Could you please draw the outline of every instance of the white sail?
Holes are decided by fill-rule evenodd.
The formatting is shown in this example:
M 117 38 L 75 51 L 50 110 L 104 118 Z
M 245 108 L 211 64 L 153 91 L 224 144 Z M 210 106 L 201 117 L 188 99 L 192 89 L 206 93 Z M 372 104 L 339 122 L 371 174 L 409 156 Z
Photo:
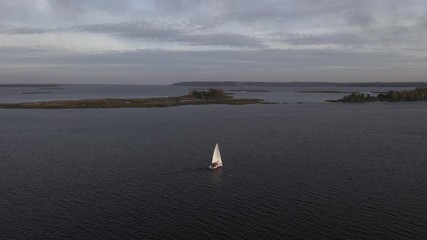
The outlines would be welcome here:
M 212 163 L 218 162 L 216 163 L 222 163 L 222 161 L 219 148 L 218 143 L 217 143 L 215 147 L 212 159 Z

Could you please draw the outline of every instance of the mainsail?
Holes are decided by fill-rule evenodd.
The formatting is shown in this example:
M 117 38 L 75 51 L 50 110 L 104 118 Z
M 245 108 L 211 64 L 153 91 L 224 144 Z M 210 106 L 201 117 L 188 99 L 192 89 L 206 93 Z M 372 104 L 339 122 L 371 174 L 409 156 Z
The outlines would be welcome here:
M 212 159 L 212 163 L 222 163 L 222 161 L 219 148 L 218 143 L 217 143 L 215 147 Z

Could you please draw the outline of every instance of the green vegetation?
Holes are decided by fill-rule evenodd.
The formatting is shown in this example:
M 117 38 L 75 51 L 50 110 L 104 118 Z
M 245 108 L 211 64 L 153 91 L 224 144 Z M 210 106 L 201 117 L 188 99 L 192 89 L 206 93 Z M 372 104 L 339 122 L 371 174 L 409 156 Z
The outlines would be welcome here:
M 53 101 L 41 102 L 18 103 L 0 104 L 0 108 L 12 108 L 35 109 L 56 109 L 79 108 L 114 108 L 145 107 L 166 107 L 184 105 L 194 105 L 217 104 L 229 104 L 233 105 L 256 104 L 266 104 L 260 99 L 236 99 L 226 94 L 224 90 L 220 89 L 211 89 L 208 91 L 192 91 L 190 94 L 178 97 L 141 98 L 131 99 L 118 99 L 114 98 L 98 99 L 72 100 Z
M 427 101 L 427 88 L 416 88 L 415 90 L 407 91 L 390 91 L 386 93 L 381 93 L 376 96 L 372 96 L 368 94 L 358 93 L 352 93 L 349 95 L 345 96 L 341 99 L 337 100 L 329 100 L 329 102 L 366 102 L 387 101 L 391 102 L 406 101 Z
M 340 100 L 343 102 L 370 102 L 377 101 L 376 97 L 369 94 L 357 93 L 352 93 L 349 95 L 345 96 Z
M 226 98 L 228 97 L 226 93 L 223 89 L 214 89 L 212 88 L 207 91 L 190 91 L 188 95 L 190 97 L 198 99 L 204 99 L 221 98 Z
M 427 88 L 416 88 L 415 90 L 409 91 L 389 91 L 388 93 L 384 94 L 379 94 L 377 97 L 379 101 L 427 101 Z

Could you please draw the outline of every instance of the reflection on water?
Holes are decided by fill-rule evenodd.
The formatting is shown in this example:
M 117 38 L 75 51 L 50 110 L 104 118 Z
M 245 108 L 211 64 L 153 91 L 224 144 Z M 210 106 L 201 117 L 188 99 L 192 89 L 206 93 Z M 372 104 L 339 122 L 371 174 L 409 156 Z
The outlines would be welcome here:
M 222 180 L 222 167 L 220 168 L 216 168 L 218 169 L 211 170 L 211 185 L 216 188 L 221 186 Z

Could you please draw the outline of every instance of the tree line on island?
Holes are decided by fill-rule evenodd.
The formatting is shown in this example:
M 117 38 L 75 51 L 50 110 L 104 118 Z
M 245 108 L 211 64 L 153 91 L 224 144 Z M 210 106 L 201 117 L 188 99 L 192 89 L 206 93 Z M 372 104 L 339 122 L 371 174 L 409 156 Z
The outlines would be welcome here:
M 345 96 L 341 99 L 337 100 L 331 100 L 328 102 L 367 102 L 386 101 L 390 102 L 407 101 L 427 101 L 427 88 L 416 88 L 415 90 L 403 91 L 394 91 L 392 90 L 386 93 L 381 93 L 376 96 L 371 95 L 357 92 L 352 93 L 349 95 Z
M 211 88 L 207 91 L 202 91 L 204 90 L 198 91 L 194 91 L 194 90 L 189 92 L 188 96 L 194 98 L 200 99 L 217 98 L 224 98 L 228 97 L 226 93 L 223 89 L 215 89 Z

